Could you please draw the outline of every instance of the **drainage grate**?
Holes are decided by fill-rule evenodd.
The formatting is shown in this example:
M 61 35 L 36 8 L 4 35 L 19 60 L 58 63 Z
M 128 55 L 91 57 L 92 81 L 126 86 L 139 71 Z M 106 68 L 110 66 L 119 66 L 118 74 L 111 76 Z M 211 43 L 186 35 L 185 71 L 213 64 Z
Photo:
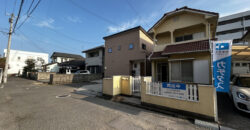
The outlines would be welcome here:
M 68 94 L 62 94 L 64 95 L 59 95 L 55 97 L 57 98 L 64 98 L 72 96 Z

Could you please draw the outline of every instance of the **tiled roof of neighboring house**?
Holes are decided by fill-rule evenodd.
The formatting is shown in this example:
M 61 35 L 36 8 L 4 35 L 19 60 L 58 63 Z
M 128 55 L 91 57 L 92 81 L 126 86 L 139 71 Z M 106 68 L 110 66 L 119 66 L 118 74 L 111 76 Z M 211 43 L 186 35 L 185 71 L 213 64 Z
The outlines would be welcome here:
M 76 67 L 84 66 L 85 65 L 85 61 L 83 60 L 70 60 L 72 61 L 68 61 L 57 64 L 60 66 L 74 67 Z
M 105 40 L 112 37 L 123 34 L 127 32 L 135 31 L 136 30 L 140 30 L 147 36 L 152 40 L 153 40 L 148 34 L 145 30 L 145 28 L 144 30 L 141 26 L 137 26 L 137 27 L 132 28 L 116 33 L 102 38 Z
M 218 17 L 219 14 L 215 12 L 206 11 L 197 9 L 190 8 L 186 6 L 185 6 L 181 8 L 176 8 L 176 10 L 169 12 L 165 13 L 152 27 L 148 30 L 148 32 L 163 20 L 165 17 L 178 12 L 183 11 L 191 11 L 199 13 L 204 13 L 213 15 L 217 15 Z
M 174 54 L 183 53 L 197 52 L 208 51 L 210 50 L 209 40 L 201 40 L 203 41 L 187 42 L 189 43 L 175 44 L 166 46 L 162 53 L 162 55 Z
M 166 58 L 168 56 L 162 55 L 162 51 L 160 52 L 153 52 L 153 54 L 148 58 L 151 59 L 155 59 Z
M 84 59 L 81 55 L 71 54 L 67 53 L 55 52 L 54 52 L 51 57 L 60 57 L 71 58 L 80 59 Z
M 49 66 L 47 65 L 57 64 L 59 62 L 52 62 L 54 63 L 49 63 L 42 66 Z
M 82 53 L 84 53 L 95 50 L 100 49 L 104 49 L 105 47 L 106 46 L 102 45 L 100 46 L 99 46 L 92 48 L 82 51 Z

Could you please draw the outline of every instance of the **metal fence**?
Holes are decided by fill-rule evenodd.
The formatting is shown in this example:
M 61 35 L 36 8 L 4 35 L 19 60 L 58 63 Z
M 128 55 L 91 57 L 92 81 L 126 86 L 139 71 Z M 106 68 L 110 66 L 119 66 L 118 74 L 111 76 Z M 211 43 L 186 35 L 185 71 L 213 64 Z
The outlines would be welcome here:
M 178 84 L 183 84 L 185 85 L 185 89 L 179 90 L 181 89 L 168 88 L 164 88 L 162 82 L 146 82 L 146 94 L 148 94 L 152 95 L 165 97 L 178 99 L 182 100 L 195 101 L 199 101 L 198 85 L 197 84 L 193 84 L 187 83 L 189 84 L 180 83 Z M 172 84 L 174 84 L 173 82 Z
M 136 77 L 132 77 L 132 91 L 135 92 L 140 92 L 141 88 L 141 76 L 134 76 Z

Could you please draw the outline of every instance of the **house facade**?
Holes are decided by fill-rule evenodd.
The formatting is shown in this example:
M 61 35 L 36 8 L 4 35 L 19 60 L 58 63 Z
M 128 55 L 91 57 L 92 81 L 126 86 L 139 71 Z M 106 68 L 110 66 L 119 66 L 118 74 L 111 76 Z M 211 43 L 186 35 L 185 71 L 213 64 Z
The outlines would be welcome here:
M 46 53 L 31 52 L 27 51 L 15 50 L 10 50 L 9 61 L 8 74 L 22 74 L 23 70 L 23 69 L 26 65 L 25 61 L 28 59 L 34 59 L 36 62 L 35 69 L 39 70 L 37 71 L 42 71 L 42 67 L 43 65 L 48 63 L 48 54 Z M 4 57 L 6 57 L 7 51 L 8 50 L 4 49 Z
M 80 55 L 66 53 L 56 52 L 54 52 L 51 56 L 51 62 L 53 63 L 58 62 L 56 63 L 60 63 L 73 60 L 83 60 L 84 58 Z
M 152 77 L 154 81 L 165 82 L 185 82 L 207 84 L 211 84 L 212 80 L 211 57 L 209 39 L 215 38 L 216 29 L 218 17 L 218 13 L 194 9 L 186 7 L 182 7 L 171 12 L 166 13 L 148 32 L 153 38 L 156 44 L 152 53 L 149 58 L 152 64 Z
M 82 52 L 86 54 L 85 62 L 86 66 L 86 69 L 90 71 L 90 73 L 103 73 L 104 67 L 103 68 L 104 62 L 104 56 L 105 52 L 104 54 L 105 49 L 104 45 L 96 47 L 95 47 L 84 51 Z
M 130 75 L 137 76 L 142 75 L 140 76 L 150 75 L 150 64 L 148 64 L 147 57 L 152 52 L 154 43 L 150 36 L 147 33 L 142 27 L 138 26 L 139 27 L 132 28 L 112 35 L 104 37 L 105 43 L 105 50 L 104 71 L 104 76 L 107 77 L 111 77 L 114 75 Z

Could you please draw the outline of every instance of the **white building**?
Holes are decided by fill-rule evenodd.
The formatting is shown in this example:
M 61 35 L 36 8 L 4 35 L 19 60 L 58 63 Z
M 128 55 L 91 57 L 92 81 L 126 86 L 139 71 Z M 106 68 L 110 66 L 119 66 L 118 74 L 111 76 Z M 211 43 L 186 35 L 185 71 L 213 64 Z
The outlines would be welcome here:
M 232 40 L 234 46 L 240 46 L 250 44 L 246 41 L 242 40 L 242 38 L 250 28 L 250 11 L 247 11 L 243 12 L 226 16 L 219 18 L 218 24 L 216 32 L 216 38 L 218 38 L 218 40 Z M 238 53 L 236 53 L 232 55 L 232 74 L 241 73 L 250 73 L 250 61 L 245 58 L 239 58 L 235 55 Z
M 87 69 L 88 71 L 89 69 L 90 73 L 103 73 L 104 56 L 104 51 L 105 49 L 103 45 L 102 46 L 98 46 L 84 51 L 82 52 L 86 54 L 85 64 Z
M 248 43 L 241 40 L 241 39 L 247 31 L 248 30 L 250 29 L 250 11 L 247 11 L 243 12 L 226 16 L 219 18 L 216 33 L 216 38 L 218 38 L 218 40 L 233 40 L 233 45 L 237 44 L 239 45 L 246 44 Z
M 42 70 L 42 65 L 47 64 L 48 62 L 48 60 L 49 54 L 45 53 L 30 52 L 26 51 L 14 50 L 10 50 L 9 61 L 9 65 L 8 74 L 22 74 L 23 70 L 23 69 L 26 65 L 25 61 L 28 59 L 34 59 L 36 62 L 36 69 L 41 70 Z M 6 57 L 6 53 L 7 51 L 5 48 L 4 50 L 4 57 Z

